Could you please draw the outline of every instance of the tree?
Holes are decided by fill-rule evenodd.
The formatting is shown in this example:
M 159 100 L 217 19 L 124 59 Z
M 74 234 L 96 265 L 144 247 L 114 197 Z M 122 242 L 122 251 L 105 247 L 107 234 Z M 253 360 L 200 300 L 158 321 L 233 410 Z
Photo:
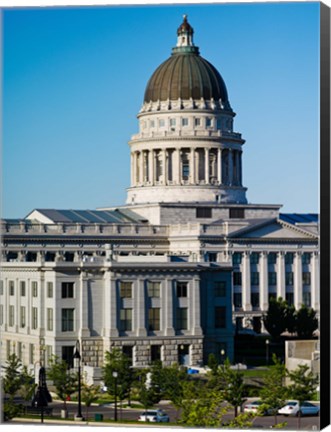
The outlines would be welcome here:
M 218 362 L 215 355 L 216 354 L 210 353 L 208 357 L 208 366 L 210 369 L 212 374 L 215 375 L 217 374 L 218 364 Z
M 238 408 L 245 402 L 244 395 L 244 384 L 243 375 L 240 371 L 235 369 L 231 369 L 231 365 L 228 357 L 225 361 L 223 366 L 218 369 L 220 374 L 222 391 L 225 400 L 234 407 L 235 418 L 238 414 Z
M 150 373 L 149 369 L 145 369 L 140 372 L 138 376 L 138 399 L 143 406 L 144 406 L 145 410 L 149 408 L 154 406 L 156 403 L 160 401 L 160 392 L 157 386 L 153 385 L 148 375 Z
M 3 388 L 4 394 L 9 398 L 5 402 L 3 407 L 4 411 L 4 419 L 8 420 L 16 416 L 20 412 L 22 407 L 14 403 L 14 397 L 21 387 L 23 382 L 21 373 L 22 369 L 22 364 L 19 358 L 13 352 L 8 358 L 4 367 Z
M 296 318 L 295 322 L 295 326 L 297 334 L 300 339 L 312 339 L 314 331 L 318 328 L 318 321 L 316 317 L 316 311 L 304 305 L 302 305 L 300 309 L 296 312 L 295 316 Z
M 94 385 L 91 385 L 83 384 L 82 389 L 82 400 L 85 404 L 86 408 L 86 420 L 88 420 L 89 407 L 99 398 L 99 387 Z
M 62 400 L 64 405 L 64 409 L 67 410 L 66 402 L 69 397 L 77 390 L 77 373 L 71 373 L 65 360 L 60 360 L 57 356 L 53 356 L 49 361 L 48 378 L 52 381 L 55 388 L 57 396 Z
M 269 370 L 267 375 L 264 380 L 264 386 L 260 392 L 260 396 L 263 403 L 261 407 L 261 413 L 262 413 L 268 410 L 274 414 L 275 420 L 275 427 L 277 424 L 277 413 L 279 408 L 284 405 L 286 398 L 286 389 L 285 385 L 286 369 L 284 364 L 279 360 L 275 354 L 273 354 L 272 359 L 274 364 Z
M 288 397 L 295 399 L 299 402 L 298 425 L 298 429 L 300 429 L 301 423 L 301 413 L 300 409 L 302 404 L 304 401 L 312 399 L 316 391 L 317 387 L 319 383 L 319 378 L 310 370 L 309 365 L 303 364 L 298 366 L 295 370 L 291 372 L 287 372 L 287 375 L 290 380 L 287 390 Z
M 270 300 L 268 309 L 267 314 L 263 316 L 264 325 L 269 334 L 275 339 L 278 339 L 282 333 L 286 330 L 287 326 L 286 317 L 287 307 L 287 302 L 280 297 L 276 299 L 272 297 Z
M 290 305 L 288 304 L 286 305 L 285 314 L 285 318 L 286 328 L 289 333 L 293 334 L 296 330 L 296 316 L 295 309 L 294 305 Z

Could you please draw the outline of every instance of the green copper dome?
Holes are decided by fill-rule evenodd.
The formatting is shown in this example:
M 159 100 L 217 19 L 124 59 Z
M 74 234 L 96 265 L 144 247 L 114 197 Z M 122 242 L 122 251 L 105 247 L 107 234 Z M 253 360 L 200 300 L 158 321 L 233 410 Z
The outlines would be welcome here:
M 220 74 L 214 66 L 199 55 L 199 49 L 193 43 L 193 28 L 188 24 L 186 16 L 184 16 L 184 23 L 177 29 L 178 41 L 177 46 L 173 48 L 171 57 L 161 64 L 152 75 L 146 87 L 144 98 L 144 102 L 151 102 L 173 100 L 181 99 L 186 100 L 192 99 L 197 100 L 203 99 L 208 100 L 214 99 L 216 101 L 221 100 L 223 106 L 229 109 L 228 95 L 225 84 Z

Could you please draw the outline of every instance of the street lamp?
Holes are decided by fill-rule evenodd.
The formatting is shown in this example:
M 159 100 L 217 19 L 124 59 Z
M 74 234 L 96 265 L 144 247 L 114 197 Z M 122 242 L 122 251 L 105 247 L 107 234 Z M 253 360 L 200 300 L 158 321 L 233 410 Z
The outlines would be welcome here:
M 224 362 L 225 350 L 223 349 L 222 348 L 220 352 L 221 356 L 221 363 L 224 364 Z
M 265 343 L 266 345 L 266 364 L 268 367 L 269 361 L 269 346 L 270 342 L 269 339 L 266 339 Z
M 115 400 L 114 421 L 116 421 L 118 420 L 117 409 L 117 382 L 118 372 L 113 370 L 112 375 L 115 381 L 115 392 L 114 397 L 115 395 Z
M 78 411 L 75 417 L 75 419 L 79 420 L 83 420 L 83 418 L 81 410 L 81 359 L 80 348 L 80 344 L 79 340 L 77 340 L 73 357 L 75 363 L 75 367 L 79 368 L 78 369 Z

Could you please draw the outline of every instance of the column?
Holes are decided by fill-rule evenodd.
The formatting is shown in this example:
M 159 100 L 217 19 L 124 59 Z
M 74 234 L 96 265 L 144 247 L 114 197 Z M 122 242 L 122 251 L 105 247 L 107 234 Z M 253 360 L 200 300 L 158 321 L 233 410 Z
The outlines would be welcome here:
M 175 149 L 173 155 L 173 180 L 174 184 L 178 184 L 180 183 L 179 178 L 180 180 L 180 149 Z
M 240 161 L 239 152 L 240 151 L 236 151 L 235 153 L 236 161 L 236 174 L 235 183 L 237 186 L 240 185 L 240 170 L 239 166 L 240 164 L 239 159 Z
M 117 312 L 118 308 L 117 306 L 116 283 L 116 279 L 113 278 L 111 271 L 106 271 L 104 277 L 104 326 L 104 335 L 107 337 L 118 337 L 117 316 Z
M 243 268 L 242 289 L 242 302 L 243 308 L 246 312 L 252 310 L 251 301 L 251 284 L 250 263 L 250 252 L 246 251 L 248 252 L 244 252 L 243 257 Z
M 268 302 L 269 304 L 268 297 L 268 256 L 267 252 L 262 252 L 260 256 L 260 288 L 259 286 L 260 292 L 260 307 L 261 311 L 267 311 L 268 309 Z
M 277 260 L 277 298 L 282 297 L 285 301 L 286 297 L 286 290 L 285 269 L 285 265 L 284 252 L 282 251 L 278 253 Z
M 140 153 L 140 157 L 139 161 L 140 165 L 139 174 L 139 182 L 141 186 L 144 182 L 144 153 L 142 150 Z
M 164 332 L 165 336 L 171 336 L 175 335 L 174 324 L 173 319 L 174 321 L 173 310 L 173 281 L 171 280 L 166 279 L 164 285 L 163 283 L 162 302 L 163 308 L 165 315 L 165 330 Z
M 146 323 L 146 316 L 145 309 L 146 305 L 145 298 L 145 292 L 144 281 L 138 278 L 136 281 L 137 286 L 133 288 L 135 305 L 135 310 L 137 314 L 137 321 L 136 336 L 147 336 Z
M 207 148 L 205 148 L 205 183 L 208 184 L 209 184 L 209 179 L 210 178 L 209 171 L 209 149 Z
M 192 335 L 202 335 L 201 323 L 200 300 L 200 278 L 196 277 L 191 282 L 189 285 L 189 295 L 190 301 L 188 313 L 189 317 L 189 326 L 192 330 Z
M 218 148 L 217 159 L 217 173 L 218 183 L 221 184 L 222 184 L 222 149 Z
M 233 150 L 231 149 L 229 149 L 229 157 L 228 161 L 229 165 L 229 185 L 232 186 L 233 184 Z
M 320 295 L 319 274 L 319 253 L 317 252 L 313 252 L 312 254 L 311 265 L 311 307 L 315 310 L 319 312 L 320 308 Z
M 89 280 L 84 271 L 81 271 L 80 275 L 79 284 L 80 288 L 79 293 L 79 338 L 86 337 L 90 337 L 90 331 L 88 325 L 88 286 Z
M 242 151 L 239 151 L 239 185 L 242 186 Z
M 134 186 L 134 154 L 132 151 L 130 156 L 131 164 L 131 186 Z
M 154 150 L 150 150 L 148 154 L 149 160 L 149 183 L 153 185 L 154 183 Z
M 194 184 L 196 183 L 195 176 L 195 149 L 193 148 L 191 148 L 190 153 L 190 184 Z
M 132 186 L 136 186 L 136 152 L 132 152 L 131 156 L 132 158 Z
M 166 151 L 164 148 L 162 151 L 162 162 L 163 178 L 163 184 L 167 184 L 167 168 L 166 163 L 167 159 L 166 155 Z
M 294 260 L 294 305 L 296 309 L 300 308 L 302 304 L 302 293 L 303 289 L 302 282 L 302 252 L 296 252 Z

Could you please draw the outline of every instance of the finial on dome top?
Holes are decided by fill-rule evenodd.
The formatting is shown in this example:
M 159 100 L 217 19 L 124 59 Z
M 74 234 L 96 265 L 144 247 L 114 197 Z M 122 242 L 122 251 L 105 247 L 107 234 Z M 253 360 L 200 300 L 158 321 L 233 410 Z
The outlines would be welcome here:
M 177 47 L 188 46 L 194 46 L 193 39 L 193 35 L 194 31 L 190 24 L 188 23 L 187 16 L 185 13 L 183 16 L 183 22 L 179 27 L 177 30 L 177 37 L 178 35 L 177 42 Z

